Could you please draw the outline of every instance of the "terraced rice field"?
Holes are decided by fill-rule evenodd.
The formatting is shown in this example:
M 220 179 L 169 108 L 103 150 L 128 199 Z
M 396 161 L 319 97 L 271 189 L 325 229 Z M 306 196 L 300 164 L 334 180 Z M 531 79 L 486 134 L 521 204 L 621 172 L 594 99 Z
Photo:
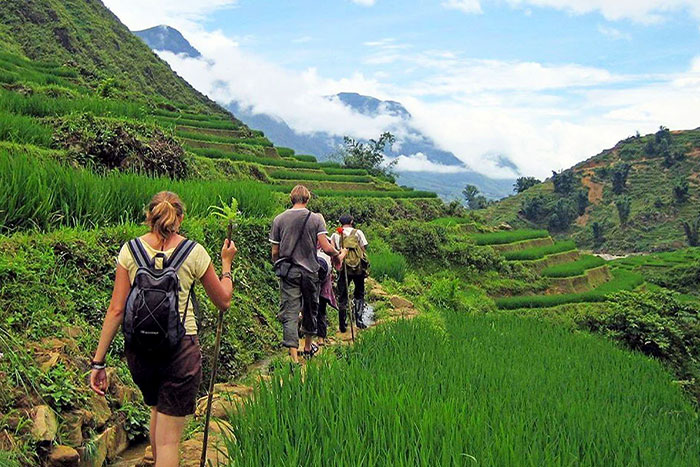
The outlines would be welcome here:
M 633 354 L 600 337 L 573 333 L 551 324 L 504 315 L 467 315 L 445 310 L 440 318 L 421 318 L 384 325 L 366 333 L 355 347 L 339 349 L 337 355 L 308 366 L 306 373 L 281 372 L 238 411 L 229 415 L 233 435 L 226 446 L 231 465 L 433 465 L 540 466 L 569 465 L 592 466 L 698 465 L 700 461 L 699 420 L 692 406 L 671 382 L 672 376 L 657 362 L 639 354 Z

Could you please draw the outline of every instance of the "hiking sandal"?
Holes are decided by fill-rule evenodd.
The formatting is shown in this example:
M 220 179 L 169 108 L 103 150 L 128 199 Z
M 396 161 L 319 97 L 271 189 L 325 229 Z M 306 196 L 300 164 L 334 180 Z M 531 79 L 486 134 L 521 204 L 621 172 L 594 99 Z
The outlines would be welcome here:
M 319 348 L 316 344 L 312 343 L 309 351 L 304 351 L 303 354 L 304 358 L 308 360 L 312 359 L 316 354 L 319 350 Z

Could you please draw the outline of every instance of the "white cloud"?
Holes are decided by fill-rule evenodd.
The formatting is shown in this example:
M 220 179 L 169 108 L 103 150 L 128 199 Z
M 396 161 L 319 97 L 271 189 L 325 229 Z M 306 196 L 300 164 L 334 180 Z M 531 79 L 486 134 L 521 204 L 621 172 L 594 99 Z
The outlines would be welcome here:
M 421 153 L 417 153 L 412 155 L 401 155 L 391 160 L 397 161 L 395 169 L 400 172 L 422 172 L 445 173 L 459 173 L 469 171 L 466 167 L 455 166 L 451 165 L 451 166 L 435 163 L 429 160 L 425 154 Z
M 350 0 L 354 3 L 364 6 L 373 6 L 376 2 L 376 0 Z
M 623 32 L 616 28 L 604 25 L 598 25 L 598 30 L 601 34 L 610 38 L 614 40 L 625 40 L 630 41 L 632 38 L 630 34 Z
M 479 0 L 448 0 L 441 3 L 444 8 L 449 9 L 461 11 L 465 13 L 482 13 L 481 5 Z
M 630 19 L 637 22 L 646 23 L 653 23 L 663 20 L 664 16 L 671 12 L 686 9 L 696 17 L 700 19 L 700 2 L 696 0 L 505 0 L 510 6 L 526 7 L 531 6 L 552 8 L 576 14 L 584 14 L 598 12 L 607 19 L 613 21 L 624 19 Z M 447 0 L 441 4 L 448 8 L 459 10 L 469 13 L 481 13 L 481 5 L 490 2 L 496 2 L 496 0 Z M 525 9 L 526 13 L 530 10 Z
M 161 24 L 165 24 L 181 30 L 197 29 L 197 24 L 202 20 L 215 11 L 236 6 L 239 0 L 209 0 L 205 1 L 187 0 L 103 0 L 105 5 L 125 24 L 132 30 L 139 30 Z

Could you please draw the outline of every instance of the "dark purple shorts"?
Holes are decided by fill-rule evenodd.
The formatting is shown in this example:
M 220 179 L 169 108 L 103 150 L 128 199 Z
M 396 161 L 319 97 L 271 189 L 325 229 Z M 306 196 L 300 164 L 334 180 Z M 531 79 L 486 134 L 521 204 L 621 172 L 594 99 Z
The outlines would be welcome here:
M 125 352 L 128 365 L 135 383 L 143 393 L 144 401 L 148 406 L 156 407 L 157 411 L 166 415 L 181 417 L 195 413 L 196 399 L 202 376 L 202 356 L 197 336 L 184 336 L 178 348 L 173 354 L 159 358 L 138 355 L 128 349 Z

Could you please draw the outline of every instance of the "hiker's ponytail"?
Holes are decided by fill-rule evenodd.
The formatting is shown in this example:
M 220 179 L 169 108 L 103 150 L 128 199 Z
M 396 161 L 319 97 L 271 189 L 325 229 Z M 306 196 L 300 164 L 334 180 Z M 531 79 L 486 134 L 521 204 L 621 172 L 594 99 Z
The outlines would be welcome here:
M 153 196 L 146 211 L 146 224 L 150 227 L 151 231 L 157 234 L 163 239 L 167 239 L 169 236 L 178 231 L 181 219 L 185 211 L 184 205 L 178 195 L 172 192 L 162 191 Z

